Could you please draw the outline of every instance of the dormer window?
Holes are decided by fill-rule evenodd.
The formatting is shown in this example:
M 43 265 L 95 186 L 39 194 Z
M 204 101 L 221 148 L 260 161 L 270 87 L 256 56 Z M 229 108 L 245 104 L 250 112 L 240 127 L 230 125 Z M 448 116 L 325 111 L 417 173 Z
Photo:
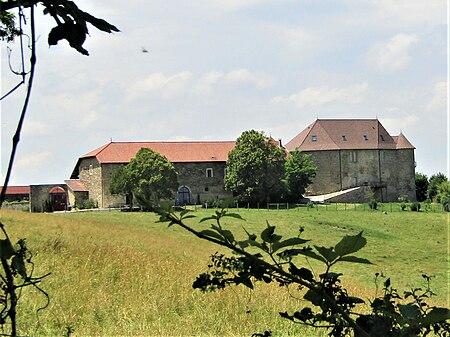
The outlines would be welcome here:
M 316 135 L 312 135 L 311 140 L 313 141 L 311 142 L 316 142 L 317 140 L 317 136 Z
M 382 135 L 380 135 L 380 139 L 381 141 L 385 141 L 384 136 Z
M 363 137 L 364 141 L 368 141 L 368 136 L 367 135 L 363 135 Z
M 346 135 L 342 135 L 342 141 L 347 141 Z

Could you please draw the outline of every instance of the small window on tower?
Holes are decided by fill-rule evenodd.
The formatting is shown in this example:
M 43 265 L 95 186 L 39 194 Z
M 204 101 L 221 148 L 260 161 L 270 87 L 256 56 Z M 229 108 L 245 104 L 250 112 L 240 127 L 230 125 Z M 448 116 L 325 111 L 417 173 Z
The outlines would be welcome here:
M 312 135 L 312 139 L 311 137 L 312 141 L 312 142 L 316 142 L 317 140 L 317 136 L 316 135 Z
M 368 141 L 368 136 L 367 135 L 363 135 L 363 137 L 364 141 Z
M 380 136 L 381 141 L 385 141 L 384 137 L 385 136 L 381 135 Z
M 347 141 L 346 135 L 342 135 L 342 141 Z

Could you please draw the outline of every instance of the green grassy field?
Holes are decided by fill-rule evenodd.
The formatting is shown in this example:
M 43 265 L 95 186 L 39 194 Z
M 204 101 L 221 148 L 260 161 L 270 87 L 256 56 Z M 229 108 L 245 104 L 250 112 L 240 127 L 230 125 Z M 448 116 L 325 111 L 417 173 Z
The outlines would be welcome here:
M 23 292 L 19 308 L 19 329 L 21 335 L 64 336 L 69 326 L 74 331 L 73 336 L 196 336 L 246 336 L 269 329 L 277 336 L 301 335 L 306 336 L 324 336 L 321 332 L 307 329 L 279 318 L 278 312 L 297 309 L 305 305 L 296 289 L 288 289 L 273 285 L 258 284 L 253 292 L 243 287 L 231 288 L 215 293 L 204 294 L 192 289 L 192 282 L 198 274 L 206 270 L 209 256 L 220 248 L 196 238 L 179 228 L 156 223 L 157 217 L 150 213 L 92 212 L 56 214 L 36 214 L 2 210 L 0 216 L 13 240 L 26 237 L 30 249 L 34 252 L 36 267 L 35 275 L 53 273 L 40 284 L 51 296 L 51 305 L 37 314 L 36 309 L 45 304 L 45 297 L 30 288 Z M 369 212 L 358 209 L 334 210 L 330 208 L 309 209 L 305 208 L 275 211 L 242 209 L 238 211 L 247 221 L 228 220 L 225 226 L 245 237 L 242 225 L 252 232 L 260 232 L 267 220 L 285 235 L 295 235 L 300 225 L 306 229 L 303 235 L 317 245 L 331 245 L 347 234 L 355 234 L 362 230 L 369 243 L 358 255 L 370 259 L 375 265 L 341 264 L 335 269 L 344 273 L 345 284 L 352 293 L 367 299 L 375 294 L 374 273 L 380 272 L 391 277 L 393 285 L 402 290 L 425 285 L 421 274 L 434 275 L 432 287 L 437 294 L 431 303 L 448 307 L 448 237 L 449 219 L 446 213 L 434 212 Z M 212 210 L 199 210 L 194 213 L 199 219 L 211 214 Z M 191 218 L 190 223 L 197 227 L 207 227 Z M 313 264 L 314 272 L 321 272 L 318 266 Z M 307 264 L 305 260 L 299 259 L 299 264 Z

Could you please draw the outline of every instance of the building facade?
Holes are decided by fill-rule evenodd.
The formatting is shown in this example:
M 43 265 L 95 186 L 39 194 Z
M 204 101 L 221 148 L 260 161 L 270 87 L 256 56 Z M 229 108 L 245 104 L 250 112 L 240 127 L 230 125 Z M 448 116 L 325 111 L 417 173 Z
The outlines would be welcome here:
M 415 189 L 415 172 L 414 147 L 401 132 L 399 136 L 391 136 L 377 119 L 317 119 L 289 142 L 285 146 L 288 151 L 299 149 L 302 153 L 309 154 L 317 167 L 317 174 L 312 183 L 307 190 L 307 194 L 312 195 L 326 194 L 359 186 L 369 186 L 373 191 L 377 200 L 387 202 L 398 201 L 398 197 L 404 197 L 409 200 L 416 200 Z
M 120 166 L 128 164 L 141 148 L 148 148 L 164 156 L 173 163 L 178 174 L 178 189 L 175 201 L 179 204 L 186 204 L 203 203 L 230 197 L 231 193 L 225 190 L 223 184 L 228 154 L 235 145 L 235 141 L 212 141 L 208 142 L 111 142 L 80 157 L 72 174 L 70 181 L 84 187 L 85 191 L 88 191 L 89 198 L 94 200 L 99 208 L 118 207 L 127 204 L 126 196 L 110 194 L 109 187 L 113 172 Z

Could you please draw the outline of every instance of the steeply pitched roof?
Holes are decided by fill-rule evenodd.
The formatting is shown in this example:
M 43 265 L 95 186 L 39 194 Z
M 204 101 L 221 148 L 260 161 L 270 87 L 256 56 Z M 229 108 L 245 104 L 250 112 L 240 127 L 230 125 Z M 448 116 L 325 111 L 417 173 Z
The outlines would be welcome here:
M 191 141 L 187 142 L 113 142 L 106 144 L 95 150 L 83 155 L 80 159 L 84 158 L 95 157 L 99 163 L 128 163 L 136 154 L 142 148 L 148 148 L 153 150 L 164 156 L 170 161 L 174 163 L 181 162 L 218 162 L 227 160 L 229 151 L 235 147 L 235 141 L 201 141 L 195 142 Z
M 287 150 L 291 151 L 297 148 L 303 151 L 337 150 L 342 149 L 407 149 L 405 148 L 414 149 L 414 147 L 406 138 L 403 134 L 396 137 L 391 136 L 377 119 L 317 119 L 289 142 L 285 146 Z
M 30 192 L 30 186 L 8 186 L 6 190 L 6 195 L 21 194 L 29 194 Z M 0 191 L 2 191 L 4 187 L 0 187 Z

